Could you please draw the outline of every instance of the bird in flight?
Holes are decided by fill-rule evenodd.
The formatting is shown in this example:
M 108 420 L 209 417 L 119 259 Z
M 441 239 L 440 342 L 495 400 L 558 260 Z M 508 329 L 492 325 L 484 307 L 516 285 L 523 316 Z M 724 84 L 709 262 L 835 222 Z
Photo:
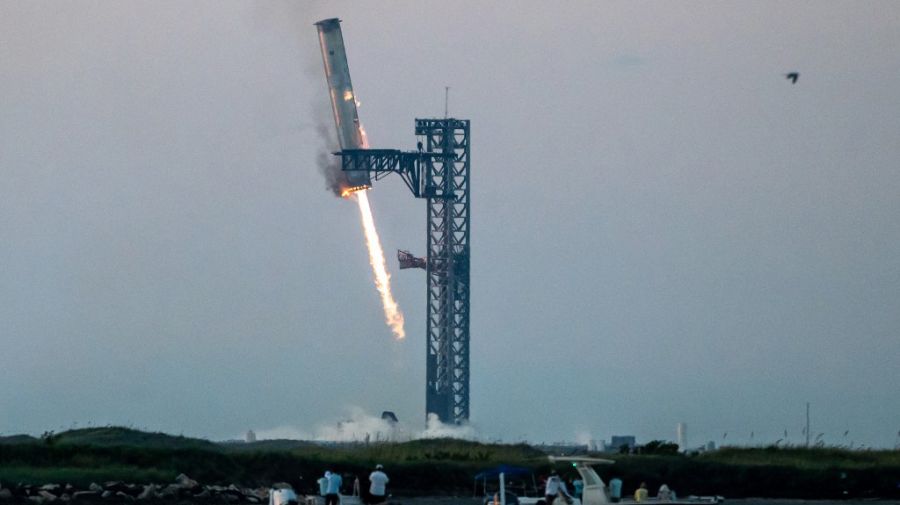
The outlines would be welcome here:
M 787 79 L 791 80 L 792 84 L 796 84 L 797 81 L 799 77 L 799 73 L 797 72 L 786 73 L 785 75 Z

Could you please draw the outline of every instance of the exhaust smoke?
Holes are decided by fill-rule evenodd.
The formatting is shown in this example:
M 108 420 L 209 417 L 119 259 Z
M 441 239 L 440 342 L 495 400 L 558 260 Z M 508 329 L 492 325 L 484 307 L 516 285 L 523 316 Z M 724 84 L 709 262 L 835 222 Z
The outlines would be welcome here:
M 370 441 L 393 442 L 407 442 L 411 440 L 446 438 L 475 441 L 480 439 L 474 426 L 468 424 L 460 425 L 442 423 L 434 414 L 429 415 L 424 430 L 405 421 L 391 422 L 381 417 L 371 414 L 361 407 L 354 406 L 348 408 L 347 414 L 339 421 L 322 422 L 312 430 L 300 426 L 288 425 L 254 430 L 258 440 L 288 439 L 297 440 L 308 440 L 334 442 L 357 442 Z

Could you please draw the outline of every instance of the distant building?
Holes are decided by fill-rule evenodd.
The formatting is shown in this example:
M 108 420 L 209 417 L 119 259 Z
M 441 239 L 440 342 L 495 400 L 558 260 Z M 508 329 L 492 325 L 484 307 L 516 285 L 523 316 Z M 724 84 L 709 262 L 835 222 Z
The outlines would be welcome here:
M 245 436 L 245 442 L 248 443 L 252 443 L 257 441 L 257 438 L 255 432 L 251 429 L 252 430 L 248 430 Z
M 623 447 L 628 447 L 629 450 L 633 450 L 636 445 L 636 441 L 635 436 L 632 436 L 612 436 L 611 441 L 608 448 L 613 451 L 619 451 Z

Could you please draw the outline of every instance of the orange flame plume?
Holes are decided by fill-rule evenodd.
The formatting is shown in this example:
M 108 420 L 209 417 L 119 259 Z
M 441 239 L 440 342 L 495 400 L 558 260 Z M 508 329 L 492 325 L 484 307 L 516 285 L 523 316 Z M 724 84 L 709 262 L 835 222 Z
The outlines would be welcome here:
M 381 297 L 384 310 L 386 323 L 391 329 L 397 340 L 405 338 L 404 317 L 392 294 L 390 284 L 390 276 L 386 269 L 385 257 L 375 225 L 365 188 L 358 188 L 353 193 L 356 197 L 359 207 L 371 264 L 374 274 L 376 287 Z

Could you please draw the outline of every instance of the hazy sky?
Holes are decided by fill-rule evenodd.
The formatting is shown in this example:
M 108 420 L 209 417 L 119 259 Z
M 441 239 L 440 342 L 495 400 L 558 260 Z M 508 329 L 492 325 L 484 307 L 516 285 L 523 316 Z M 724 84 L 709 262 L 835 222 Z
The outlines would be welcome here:
M 897 1 L 710 1 L 452 2 L 0 1 L 0 434 L 113 423 L 219 439 L 238 437 L 250 427 L 264 434 L 312 434 L 347 417 L 393 410 L 414 429 L 424 424 L 424 272 L 391 269 L 397 299 L 407 318 L 407 340 L 393 342 L 372 282 L 356 206 L 329 194 L 315 162 L 322 145 L 315 126 L 331 120 L 314 21 L 340 16 L 361 115 L 373 147 L 415 148 L 414 118 L 443 115 L 444 86 L 450 86 L 450 115 L 472 120 L 472 224 L 471 409 L 473 430 L 484 439 L 559 441 L 635 434 L 639 440 L 674 439 L 676 422 L 687 422 L 690 443 L 765 443 L 802 440 L 806 401 L 811 403 L 813 433 L 828 443 L 892 447 L 900 442 L 900 7 Z M 392 176 L 369 193 L 385 250 L 425 251 L 425 205 Z M 801 72 L 794 86 L 783 75 Z

